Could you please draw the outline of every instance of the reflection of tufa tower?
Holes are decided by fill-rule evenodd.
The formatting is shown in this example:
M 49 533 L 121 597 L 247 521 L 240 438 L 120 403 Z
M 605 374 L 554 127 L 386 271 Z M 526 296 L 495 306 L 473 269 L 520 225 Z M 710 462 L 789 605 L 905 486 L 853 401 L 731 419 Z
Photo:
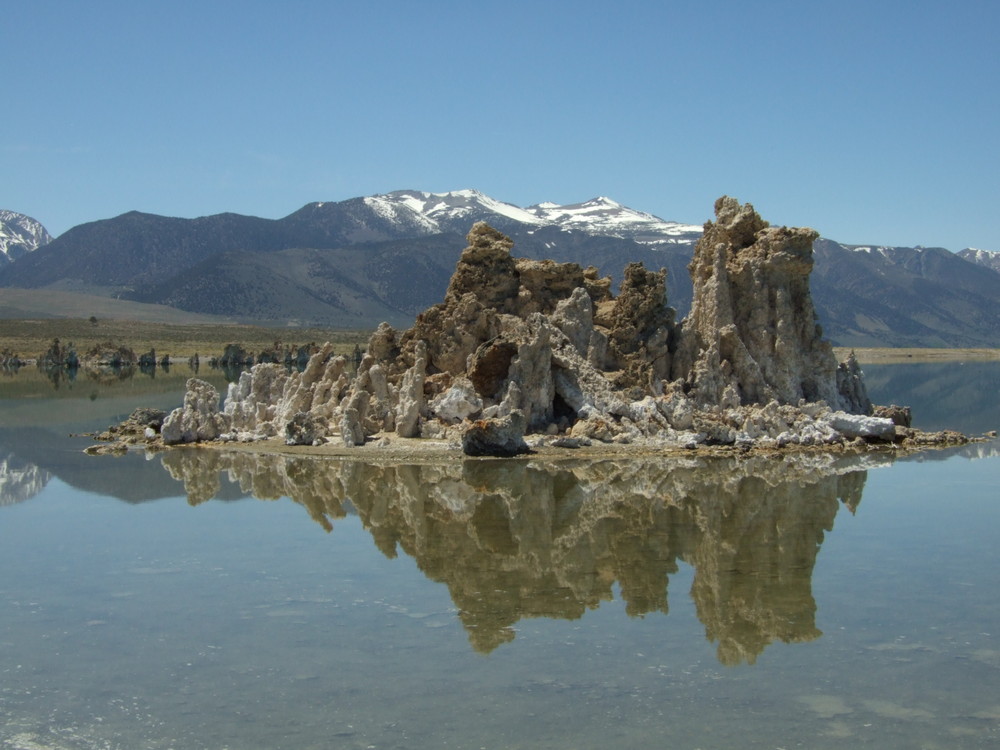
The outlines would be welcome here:
M 815 624 L 816 605 L 811 592 L 811 574 L 825 531 L 830 531 L 841 500 L 853 510 L 859 501 L 867 473 L 829 460 L 828 465 L 752 458 L 668 462 L 651 460 L 562 462 L 551 466 L 520 461 L 382 466 L 349 461 L 333 462 L 297 457 L 179 451 L 165 453 L 162 459 L 172 475 L 184 481 L 191 503 L 207 500 L 218 490 L 220 472 L 225 471 L 245 490 L 265 500 L 288 495 L 308 509 L 311 517 L 327 529 L 353 505 L 381 551 L 392 558 L 399 548 L 414 558 L 426 576 L 447 585 L 474 648 L 485 653 L 514 638 L 513 626 L 524 617 L 575 619 L 611 598 L 617 581 L 629 616 L 668 611 L 668 579 L 682 560 L 696 568 L 691 594 L 709 639 L 718 642 L 718 658 L 724 664 L 752 663 L 769 643 L 807 641 L 821 635 Z
M 859 501 L 867 473 L 861 472 L 828 476 L 810 481 L 775 481 L 759 476 L 745 476 L 728 483 L 722 491 L 707 486 L 684 501 L 685 513 L 692 519 L 690 541 L 681 554 L 696 570 L 691 593 L 708 639 L 718 643 L 718 659 L 723 664 L 753 663 L 768 644 L 776 639 L 787 643 L 813 640 L 822 634 L 815 626 L 816 605 L 811 592 L 812 571 L 825 531 L 831 531 L 840 500 L 854 508 Z

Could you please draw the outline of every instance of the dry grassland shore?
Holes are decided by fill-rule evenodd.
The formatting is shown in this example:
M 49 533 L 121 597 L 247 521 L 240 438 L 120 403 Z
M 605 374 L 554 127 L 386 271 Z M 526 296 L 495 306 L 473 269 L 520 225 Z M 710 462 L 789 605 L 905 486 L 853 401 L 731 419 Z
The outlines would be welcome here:
M 183 361 L 197 353 L 201 359 L 221 355 L 227 344 L 236 343 L 248 351 L 258 352 L 273 347 L 276 342 L 293 345 L 333 343 L 338 353 L 350 353 L 356 345 L 364 347 L 370 334 L 368 330 L 343 330 L 319 328 L 269 327 L 234 324 L 224 325 L 155 323 L 123 320 L 53 319 L 0 319 L 0 351 L 9 351 L 24 360 L 34 359 L 44 354 L 57 337 L 64 346 L 71 344 L 80 355 L 96 346 L 108 342 L 132 349 L 137 355 L 155 349 L 158 356 L 169 355 L 172 361 Z
M 860 364 L 891 364 L 933 362 L 993 361 L 1000 360 L 1000 349 L 974 348 L 863 348 L 835 347 L 834 350 L 838 361 L 842 361 L 853 351 Z
M 225 325 L 158 323 L 122 320 L 50 318 L 46 319 L 0 319 L 0 351 L 7 350 L 26 360 L 35 358 L 47 351 L 55 337 L 65 344 L 72 343 L 79 353 L 108 341 L 130 348 L 138 354 L 154 348 L 159 355 L 168 354 L 174 360 L 182 360 L 197 354 L 203 357 L 221 354 L 226 344 L 237 343 L 249 351 L 259 351 L 273 346 L 276 341 L 299 345 L 311 342 L 321 344 L 330 341 L 338 351 L 349 353 L 357 345 L 365 347 L 372 331 L 319 328 L 269 327 L 234 324 Z M 1000 360 L 1000 349 L 966 348 L 863 348 L 835 347 L 836 358 L 841 361 L 853 350 L 861 365 L 916 362 L 975 361 Z

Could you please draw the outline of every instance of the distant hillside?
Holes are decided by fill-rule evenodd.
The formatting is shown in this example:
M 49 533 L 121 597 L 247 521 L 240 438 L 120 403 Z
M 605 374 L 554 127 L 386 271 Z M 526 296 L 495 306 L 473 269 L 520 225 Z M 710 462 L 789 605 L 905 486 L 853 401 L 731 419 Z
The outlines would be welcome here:
M 815 265 L 811 283 L 815 303 L 826 335 L 841 346 L 905 346 L 1000 347 L 1000 274 L 974 266 L 951 252 L 938 248 L 851 247 L 820 238 L 814 245 Z
M 236 320 L 233 316 L 211 316 L 160 304 L 151 304 L 81 293 L 46 289 L 23 289 L 8 288 L 0 290 L 0 318 L 42 319 L 47 318 L 88 318 L 92 316 L 102 319 L 131 320 L 147 322 L 189 324 L 206 323 L 226 324 Z
M 0 269 L 0 286 L 84 292 L 242 320 L 276 324 L 371 328 L 383 320 L 405 327 L 419 311 L 441 300 L 468 230 L 481 219 L 513 237 L 515 255 L 591 265 L 618 281 L 627 262 L 642 261 L 647 267 L 668 269 L 668 301 L 682 317 L 690 307 L 692 289 L 686 266 L 702 228 L 670 221 L 630 209 L 605 197 L 566 206 L 545 203 L 523 209 L 471 190 L 438 194 L 413 190 L 330 203 L 313 203 L 277 221 L 228 213 L 186 220 L 133 212 L 115 218 L 82 225 Z M 953 254 L 941 249 L 846 246 L 827 239 L 817 241 L 812 286 L 819 318 L 830 340 L 844 346 L 1000 346 L 1000 275 L 984 262 L 997 254 Z

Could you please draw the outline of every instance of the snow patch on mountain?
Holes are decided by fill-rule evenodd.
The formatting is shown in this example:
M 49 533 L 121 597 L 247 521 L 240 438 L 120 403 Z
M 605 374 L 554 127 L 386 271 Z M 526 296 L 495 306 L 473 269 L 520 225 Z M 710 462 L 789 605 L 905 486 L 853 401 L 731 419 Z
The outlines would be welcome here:
M 525 208 L 497 200 L 476 190 L 465 189 L 443 193 L 404 190 L 363 198 L 365 204 L 380 217 L 391 222 L 417 224 L 426 232 L 467 231 L 472 222 L 483 220 L 499 224 L 498 228 L 504 229 L 504 223 L 512 223 L 520 228 L 553 226 L 568 231 L 579 231 L 591 234 L 631 239 L 647 244 L 694 243 L 702 233 L 702 227 L 663 220 L 650 214 L 631 209 L 607 197 L 598 197 L 582 203 L 563 205 L 551 202 L 544 202 Z
M 7 261 L 12 261 L 26 254 L 51 241 L 52 237 L 40 222 L 23 214 L 5 210 L 0 210 L 0 256 Z
M 373 196 L 362 199 L 366 206 L 379 217 L 394 224 L 411 226 L 423 233 L 434 234 L 442 231 L 439 225 L 422 211 L 422 207 L 417 201 L 408 199 L 394 200 L 387 200 L 388 196 Z
M 589 233 L 627 238 L 649 244 L 672 242 L 690 243 L 696 241 L 702 232 L 702 227 L 663 220 L 656 216 L 629 208 L 607 197 L 600 196 L 582 203 L 563 205 L 548 202 L 529 207 L 528 211 L 549 224 L 553 224 L 569 229 L 580 229 Z
M 1000 252 L 973 248 L 965 248 L 957 253 L 958 256 L 969 262 L 1000 272 Z

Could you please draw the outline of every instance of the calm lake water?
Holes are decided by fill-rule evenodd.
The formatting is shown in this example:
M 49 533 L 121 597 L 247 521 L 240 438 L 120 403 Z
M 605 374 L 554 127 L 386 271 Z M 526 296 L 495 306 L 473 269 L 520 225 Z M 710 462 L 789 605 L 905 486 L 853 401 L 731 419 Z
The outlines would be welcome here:
M 13 749 L 368 748 L 993 748 L 1000 740 L 1000 447 L 995 442 L 892 462 L 884 458 L 783 460 L 481 461 L 403 465 L 175 451 L 154 456 L 88 457 L 70 433 L 108 424 L 140 405 L 175 407 L 188 372 L 132 382 L 64 384 L 57 390 L 23 372 L 0 381 L 0 747 Z M 912 404 L 918 426 L 979 432 L 1000 427 L 1000 363 L 866 367 L 875 401 Z

